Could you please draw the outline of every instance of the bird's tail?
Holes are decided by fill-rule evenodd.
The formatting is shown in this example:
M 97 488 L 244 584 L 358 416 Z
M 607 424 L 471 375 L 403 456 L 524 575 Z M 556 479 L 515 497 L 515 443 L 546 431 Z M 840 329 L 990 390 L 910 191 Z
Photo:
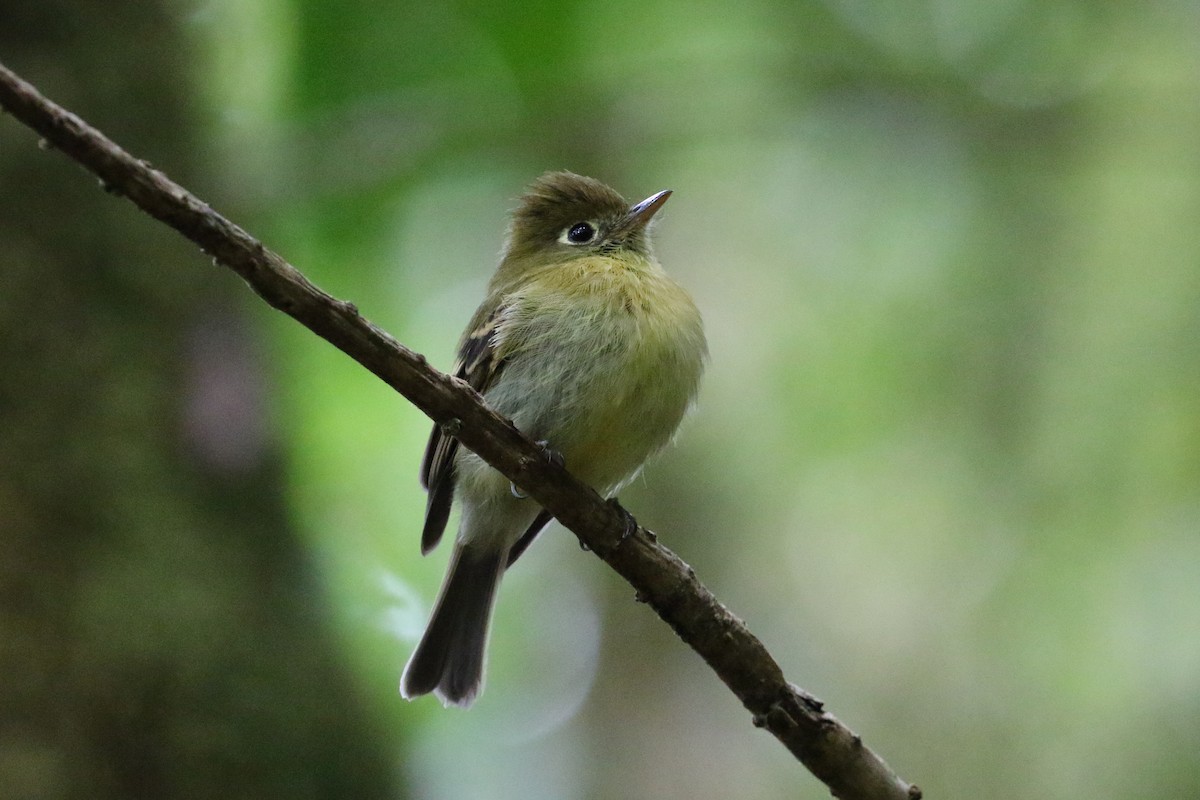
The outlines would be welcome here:
M 458 544 L 426 631 L 404 670 L 400 686 L 401 696 L 410 699 L 432 692 L 446 705 L 469 706 L 482 690 L 489 625 L 497 587 L 506 557 L 506 552 L 478 553 Z

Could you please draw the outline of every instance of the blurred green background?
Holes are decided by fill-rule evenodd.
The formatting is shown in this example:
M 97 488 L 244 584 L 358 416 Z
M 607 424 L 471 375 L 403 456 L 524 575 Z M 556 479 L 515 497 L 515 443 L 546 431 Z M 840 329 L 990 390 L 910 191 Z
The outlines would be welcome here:
M 699 405 L 673 448 L 621 497 L 768 644 L 792 680 L 814 693 L 930 799 L 1200 797 L 1200 8 L 1191 2 L 1095 3 L 1086 0 L 715 2 L 344 3 L 331 0 L 11 0 L 0 7 L 0 60 L 247 227 L 323 286 L 444 368 L 495 260 L 514 198 L 542 170 L 564 168 L 596 176 L 637 200 L 664 187 L 676 190 L 657 229 L 658 254 L 705 312 L 713 355 Z M 555 525 L 509 575 L 499 602 L 486 695 L 469 713 L 400 700 L 395 686 L 444 570 L 445 551 L 420 559 L 417 542 L 424 500 L 415 476 L 429 421 L 348 359 L 255 299 L 238 280 L 89 179 L 8 117 L 0 125 L 0 798 L 817 798 L 827 796 L 627 587 Z

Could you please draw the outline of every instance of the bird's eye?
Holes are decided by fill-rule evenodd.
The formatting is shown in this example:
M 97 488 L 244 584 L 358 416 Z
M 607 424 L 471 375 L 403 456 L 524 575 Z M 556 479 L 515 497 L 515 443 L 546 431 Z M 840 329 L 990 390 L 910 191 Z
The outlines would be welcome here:
M 594 226 L 587 222 L 578 222 L 565 231 L 565 241 L 571 244 L 586 244 L 594 240 L 596 234 L 596 230 Z

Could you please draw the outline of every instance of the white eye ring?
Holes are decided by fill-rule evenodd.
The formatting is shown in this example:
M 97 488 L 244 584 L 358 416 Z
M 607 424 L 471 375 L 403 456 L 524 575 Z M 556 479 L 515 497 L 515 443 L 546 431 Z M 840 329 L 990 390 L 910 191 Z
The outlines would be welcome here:
M 559 242 L 571 245 L 583 245 L 588 244 L 594 241 L 597 235 L 597 227 L 588 221 L 582 221 L 574 224 L 563 231 L 559 238 Z

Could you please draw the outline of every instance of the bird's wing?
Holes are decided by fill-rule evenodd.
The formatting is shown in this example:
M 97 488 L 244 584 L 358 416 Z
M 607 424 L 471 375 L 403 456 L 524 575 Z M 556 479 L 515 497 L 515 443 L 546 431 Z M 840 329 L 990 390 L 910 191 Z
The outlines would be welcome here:
M 505 568 L 511 567 L 514 562 L 521 556 L 542 530 L 553 518 L 551 514 L 543 509 L 509 551 Z
M 455 484 L 454 461 L 459 445 L 457 440 L 445 434 L 440 425 L 434 425 L 426 450 L 421 469 L 421 482 L 428 492 L 427 508 L 421 543 L 422 554 L 426 554 L 437 545 L 445 529 L 452 504 Z M 485 393 L 498 377 L 505 363 L 499 345 L 498 327 L 507 309 L 502 305 L 471 330 L 461 343 L 454 374 L 481 394 Z

